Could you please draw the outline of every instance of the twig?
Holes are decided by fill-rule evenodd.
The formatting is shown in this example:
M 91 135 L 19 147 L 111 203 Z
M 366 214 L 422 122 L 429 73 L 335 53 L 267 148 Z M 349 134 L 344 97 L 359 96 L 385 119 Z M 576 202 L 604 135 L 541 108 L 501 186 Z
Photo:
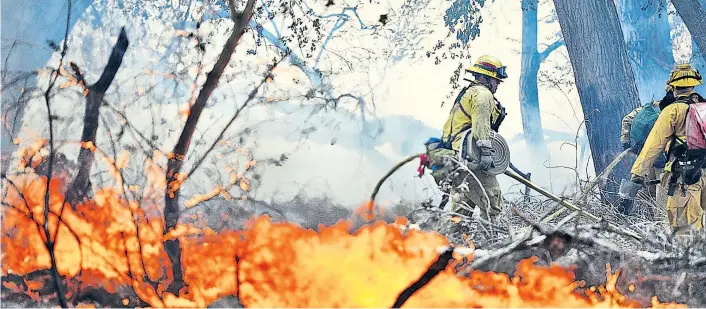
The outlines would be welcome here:
M 449 248 L 441 253 L 438 258 L 427 270 L 418 280 L 413 283 L 403 291 L 401 292 L 395 302 L 391 308 L 399 308 L 417 291 L 423 287 L 427 284 L 436 276 L 443 270 L 447 267 L 448 263 L 453 259 L 453 250 Z
M 182 181 L 184 181 L 189 178 L 203 162 L 208 155 L 222 139 L 226 132 L 234 122 L 238 118 L 240 114 L 250 103 L 252 101 L 259 90 L 271 77 L 271 73 L 284 59 L 288 59 L 286 53 L 281 59 L 274 63 L 274 64 L 266 73 L 264 77 L 256 87 L 249 93 L 248 97 L 244 103 L 237 109 L 235 113 L 214 141 L 201 158 L 201 159 L 197 161 Z
M 614 159 L 597 177 L 588 184 L 576 198 L 572 199 L 572 203 L 583 202 L 593 189 L 600 183 L 604 182 L 608 177 L 613 170 L 622 160 L 626 156 L 630 153 L 630 149 L 625 150 Z M 562 207 L 562 208 L 541 220 L 544 223 L 548 222 L 557 216 L 560 215 L 568 209 Z
M 51 110 L 50 97 L 50 93 L 59 75 L 57 68 L 53 72 L 54 78 L 52 79 L 50 73 L 49 84 L 44 96 L 46 104 L 49 130 L 49 145 L 50 149 L 47 172 L 47 177 L 44 200 L 44 231 L 46 239 L 45 244 L 50 255 L 51 263 L 51 271 L 59 305 L 63 308 L 68 308 L 68 304 L 65 296 L 62 290 L 56 260 L 54 249 L 54 240 L 52 240 L 49 230 L 50 196 L 50 186 L 53 170 L 54 149 L 53 122 L 53 118 Z M 70 25 L 72 0 L 68 0 L 67 19 L 63 45 L 59 61 L 59 69 L 62 65 L 68 48 L 68 36 Z M 57 229 L 58 232 L 58 224 Z
M 160 152 L 164 152 L 155 144 L 149 139 L 131 123 L 126 115 L 121 111 L 116 108 L 110 104 L 105 100 L 103 100 L 103 105 L 107 107 L 119 115 L 125 122 L 128 128 L 130 128 L 132 133 L 136 134 L 150 146 L 154 150 L 159 150 Z M 152 157 L 152 153 L 143 149 L 143 153 L 148 157 Z
M 519 238 L 514 241 L 509 245 L 503 248 L 494 251 L 490 254 L 477 259 L 474 259 L 470 266 L 465 268 L 463 271 L 459 272 L 459 276 L 465 276 L 469 274 L 472 269 L 477 269 L 483 266 L 492 260 L 496 260 L 512 252 L 522 245 L 525 241 L 529 240 L 532 235 L 532 231 L 528 231 L 523 237 Z

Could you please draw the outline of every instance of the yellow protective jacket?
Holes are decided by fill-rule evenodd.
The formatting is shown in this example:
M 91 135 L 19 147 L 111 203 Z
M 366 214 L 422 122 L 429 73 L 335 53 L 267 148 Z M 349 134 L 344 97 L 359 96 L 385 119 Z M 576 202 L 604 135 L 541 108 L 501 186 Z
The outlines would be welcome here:
M 473 138 L 477 140 L 488 140 L 491 136 L 491 123 L 494 123 L 502 113 L 501 108 L 497 105 L 494 97 L 490 90 L 484 86 L 473 81 L 472 84 L 466 91 L 461 100 L 455 103 L 451 110 L 449 117 L 444 125 L 442 139 L 446 142 L 451 142 L 452 149 L 457 151 L 460 149 L 463 135 L 459 133 L 469 128 L 473 127 L 472 134 Z
M 676 95 L 675 102 L 665 107 L 661 112 L 645 142 L 643 147 L 632 167 L 631 174 L 645 177 L 659 156 L 661 151 L 668 152 L 670 146 L 675 137 L 682 141 L 685 141 L 686 129 L 686 119 L 688 108 L 688 103 L 699 101 L 694 91 L 688 91 L 688 92 Z M 673 161 L 673 158 L 667 158 L 668 162 Z

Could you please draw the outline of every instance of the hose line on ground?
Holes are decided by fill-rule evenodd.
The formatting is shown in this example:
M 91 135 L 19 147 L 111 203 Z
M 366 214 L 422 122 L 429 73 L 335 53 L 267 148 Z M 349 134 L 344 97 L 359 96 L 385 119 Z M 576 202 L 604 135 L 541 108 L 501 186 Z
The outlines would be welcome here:
M 377 195 L 380 189 L 380 188 L 386 179 L 388 178 L 400 168 L 404 165 L 424 154 L 425 153 L 420 153 L 408 157 L 398 163 L 389 170 L 377 183 L 370 197 L 370 202 L 374 202 Z

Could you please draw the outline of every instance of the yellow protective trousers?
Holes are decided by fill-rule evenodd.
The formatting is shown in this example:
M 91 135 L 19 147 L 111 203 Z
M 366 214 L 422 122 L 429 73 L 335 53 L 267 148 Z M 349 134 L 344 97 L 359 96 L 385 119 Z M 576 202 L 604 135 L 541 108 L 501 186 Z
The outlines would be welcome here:
M 694 230 L 702 230 L 704 225 L 704 207 L 706 207 L 706 174 L 702 174 L 702 176 L 697 183 L 690 185 L 683 185 L 682 176 L 678 178 L 676 189 L 673 196 L 667 196 L 667 212 L 670 224 L 674 228 L 681 228 L 690 227 Z M 669 179 L 673 173 L 666 171 L 661 175 L 661 183 L 662 189 L 666 192 L 669 186 Z

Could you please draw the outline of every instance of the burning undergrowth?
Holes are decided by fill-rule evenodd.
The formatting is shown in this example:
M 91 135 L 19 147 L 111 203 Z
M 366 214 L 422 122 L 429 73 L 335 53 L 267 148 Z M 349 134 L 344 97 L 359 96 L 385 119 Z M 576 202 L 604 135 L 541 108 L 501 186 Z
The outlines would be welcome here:
M 84 302 L 105 306 L 204 307 L 223 297 L 236 296 L 245 307 L 388 307 L 394 304 L 403 290 L 419 279 L 439 257 L 439 249 L 449 245 L 448 240 L 439 234 L 413 230 L 402 231 L 397 224 L 378 222 L 365 225 L 351 233 L 354 223 L 349 220 L 313 231 L 287 222 L 274 223 L 266 216 L 254 217 L 243 230 L 199 228 L 191 224 L 181 224 L 165 234 L 161 218 L 146 216 L 142 205 L 126 200 L 118 190 L 107 188 L 96 191 L 95 196 L 75 205 L 64 204 L 61 180 L 54 178 L 50 185 L 48 228 L 54 244 L 57 270 L 62 279 L 63 293 L 73 305 Z M 468 269 L 464 266 L 473 261 L 474 253 L 470 249 L 454 255 L 456 261 L 440 269 L 440 273 L 404 302 L 404 307 L 637 307 L 645 305 L 629 298 L 616 289 L 619 273 L 608 270 L 605 285 L 590 287 L 576 280 L 573 270 L 555 265 L 545 267 L 535 264 L 536 258 L 525 259 L 518 263 L 514 275 Z M 53 304 L 56 296 L 48 270 L 51 266 L 44 235 L 44 204 L 46 177 L 26 174 L 7 178 L 4 185 L 2 236 L 2 266 L 4 299 L 9 295 L 22 295 L 41 304 Z M 184 278 L 188 286 L 175 295 L 166 291 L 172 276 L 163 241 L 174 238 L 181 239 Z M 650 305 L 664 306 L 654 296 Z

